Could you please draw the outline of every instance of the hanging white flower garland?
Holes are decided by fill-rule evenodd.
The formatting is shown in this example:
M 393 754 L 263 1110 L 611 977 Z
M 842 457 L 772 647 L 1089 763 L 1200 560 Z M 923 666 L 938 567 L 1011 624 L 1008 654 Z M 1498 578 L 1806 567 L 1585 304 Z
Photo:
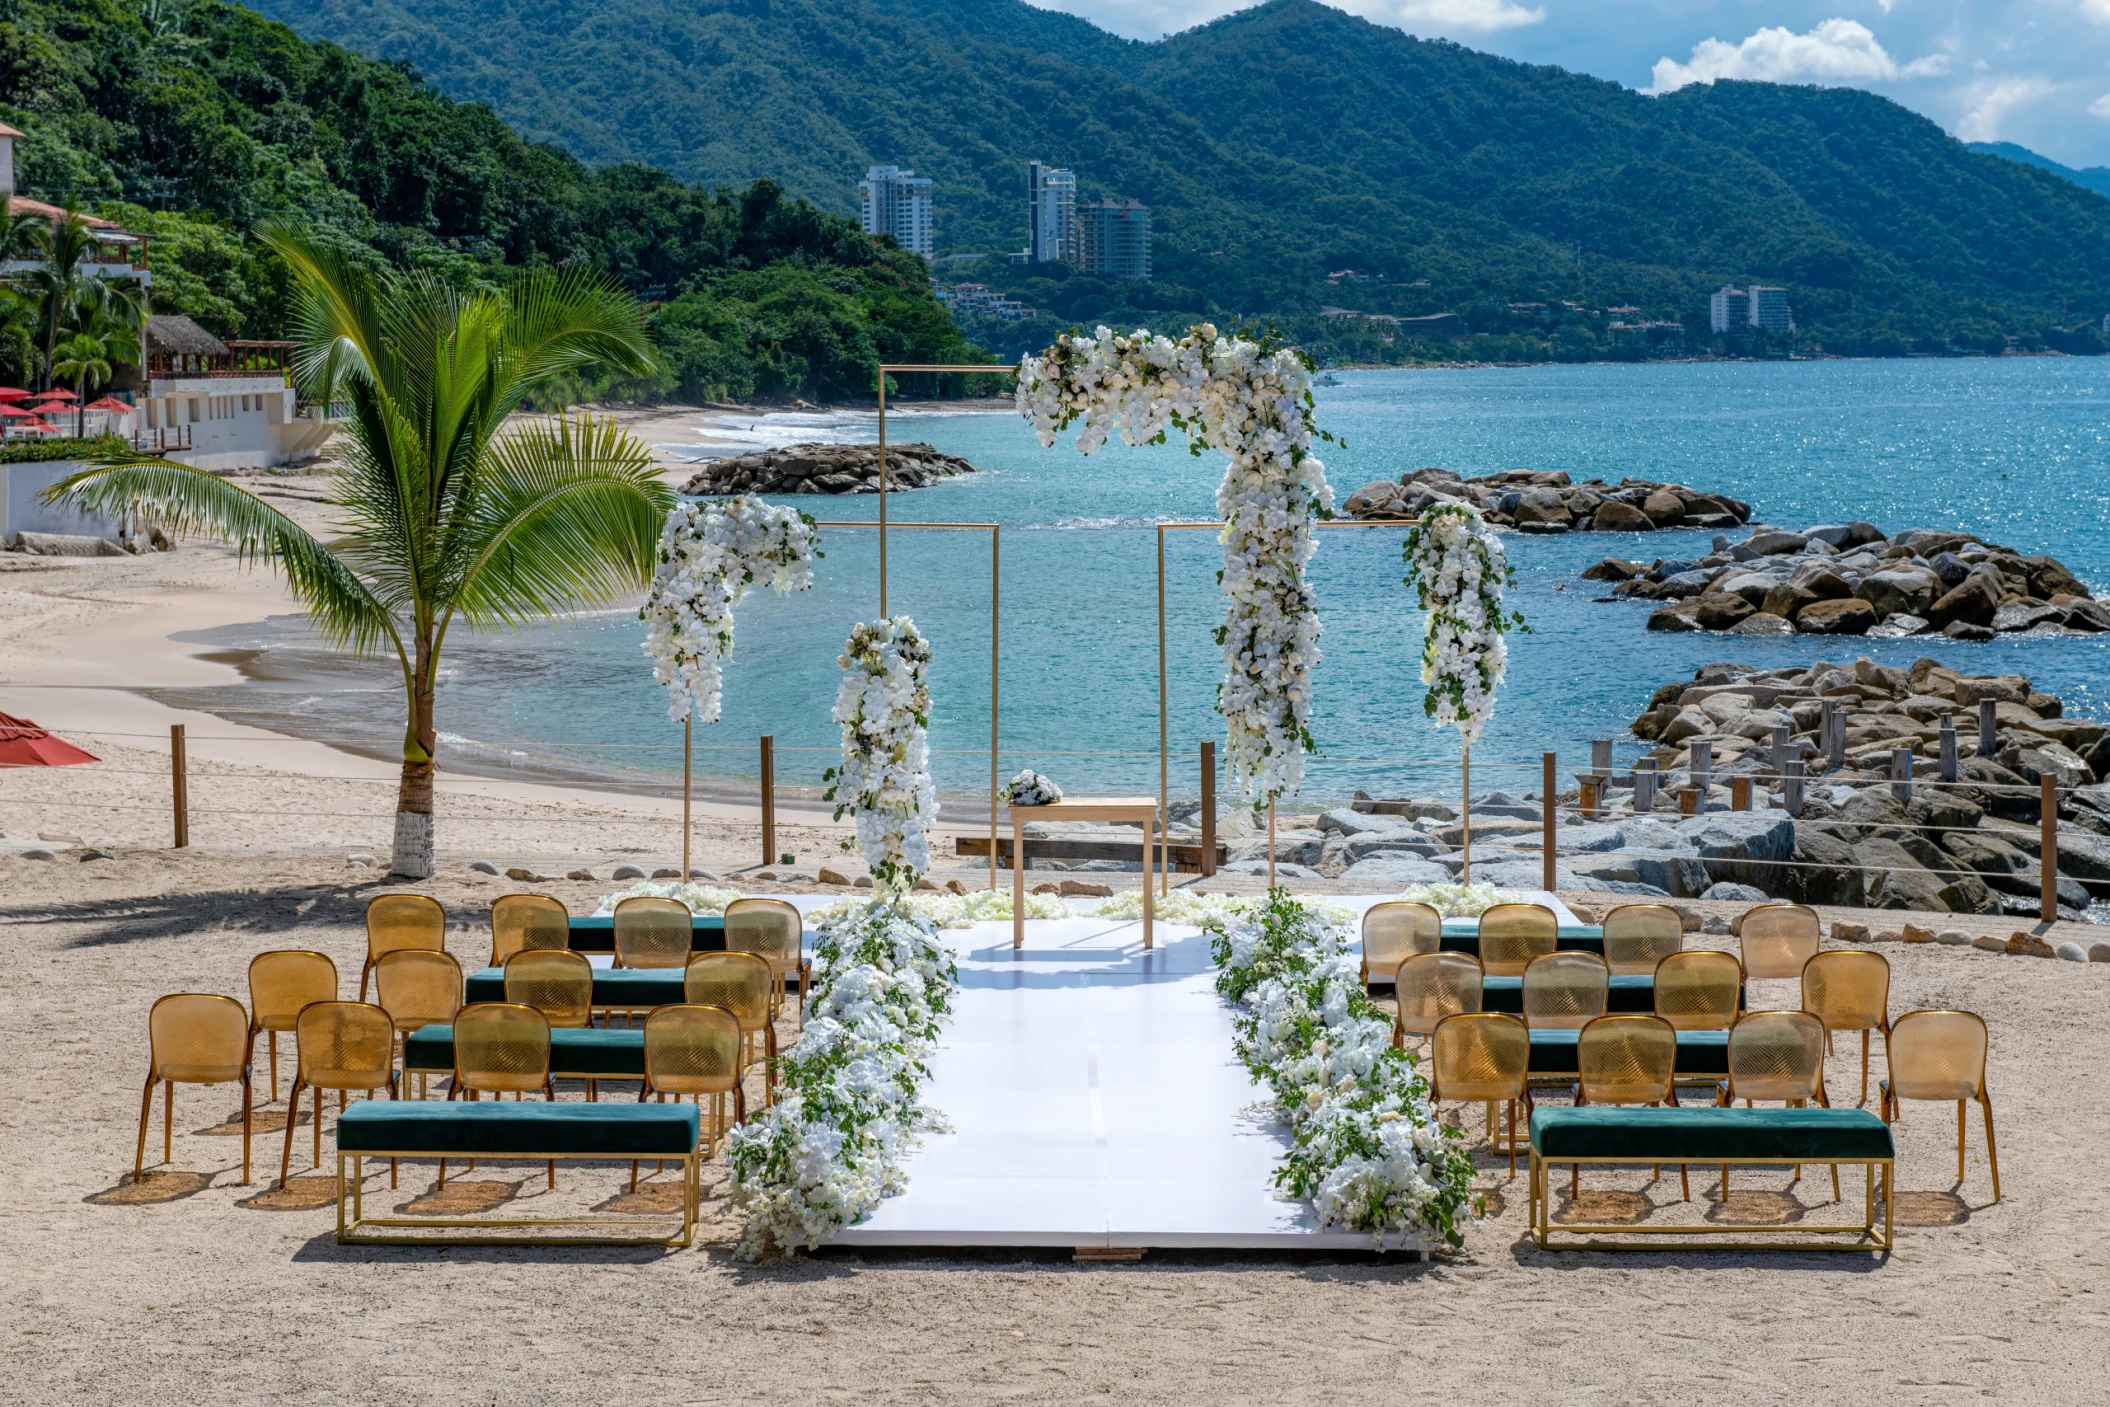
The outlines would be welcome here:
M 1129 445 L 1165 442 L 1168 427 L 1183 430 L 1193 453 L 1212 447 L 1231 456 L 1216 507 L 1225 522 L 1221 584 L 1229 605 L 1218 635 L 1227 671 L 1217 702 L 1227 726 L 1227 758 L 1234 782 L 1263 801 L 1299 790 L 1304 753 L 1315 747 L 1308 726 L 1320 631 L 1314 599 L 1303 573 L 1315 550 L 1314 516 L 1331 514 L 1332 498 L 1320 460 L 1311 453 L 1309 367 L 1298 352 L 1221 335 L 1212 324 L 1198 324 L 1178 341 L 1143 331 L 1119 337 L 1103 326 L 1090 338 L 1065 335 L 1040 355 L 1021 361 L 1016 404 L 1046 447 L 1068 425 L 1082 417 L 1076 448 L 1089 455 L 1117 428 Z
M 925 677 L 931 648 L 908 616 L 857 625 L 837 662 L 844 671 L 832 717 L 841 727 L 842 765 L 824 774 L 831 783 L 824 798 L 838 802 L 835 814 L 854 813 L 859 843 L 877 888 L 897 894 L 909 892 L 930 865 L 927 833 L 937 814 L 935 788 L 928 771 L 927 729 L 930 700 Z
M 1420 607 L 1429 614 L 1421 661 L 1425 711 L 1440 727 L 1455 726 L 1468 746 L 1480 736 L 1495 709 L 1495 691 L 1506 673 L 1506 630 L 1528 630 L 1521 615 L 1505 610 L 1503 589 L 1514 577 L 1498 538 L 1472 506 L 1452 503 L 1431 508 L 1408 534 L 1402 555 L 1409 568 L 1405 583 L 1416 588 Z
M 678 721 L 692 716 L 706 724 L 719 720 L 722 689 L 722 666 L 733 650 L 733 609 L 751 584 L 765 579 L 779 594 L 810 587 L 817 539 L 812 517 L 790 507 L 775 507 L 745 495 L 725 501 L 685 501 L 670 510 L 663 527 L 653 585 L 640 615 L 650 626 L 643 650 L 653 660 L 656 680 L 671 693 L 669 716 Z

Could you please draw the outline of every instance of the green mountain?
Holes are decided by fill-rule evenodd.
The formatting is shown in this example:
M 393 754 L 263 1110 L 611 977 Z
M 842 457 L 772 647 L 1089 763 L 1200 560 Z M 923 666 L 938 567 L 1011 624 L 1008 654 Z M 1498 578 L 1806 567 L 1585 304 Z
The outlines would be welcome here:
M 1975 153 L 1994 156 L 2046 170 L 2072 183 L 2101 195 L 2110 196 L 2110 167 L 2072 168 L 2017 144 L 2005 142 L 1974 142 L 1967 145 Z
M 1470 329 L 1539 356 L 1603 352 L 1605 320 L 1508 305 L 1634 306 L 1705 335 L 1704 295 L 1727 281 L 1787 284 L 1804 342 L 1852 352 L 2058 343 L 2058 311 L 2110 312 L 2110 204 L 2046 172 L 1972 152 L 1923 118 L 1863 91 L 1722 82 L 1654 98 L 1596 79 L 1408 36 L 1306 0 L 1276 0 L 1150 45 L 1119 40 L 1077 19 L 1009 0 L 259 0 L 260 7 L 303 32 L 412 64 L 446 92 L 484 102 L 531 137 L 560 143 L 589 162 L 647 161 L 706 185 L 770 174 L 818 205 L 848 213 L 864 166 L 894 162 L 936 179 L 940 269 L 1005 287 L 1059 317 L 1268 314 L 1314 325 L 1325 306 L 1407 317 L 1456 312 Z M 1153 207 L 1158 283 L 1125 289 L 945 257 L 1017 249 L 1024 240 L 1023 166 L 1033 158 L 1073 167 L 1087 195 L 1135 197 Z
M 602 269 L 658 304 L 652 323 L 663 352 L 663 374 L 631 392 L 725 398 L 868 395 L 879 361 L 979 360 L 931 294 L 924 262 L 759 178 L 738 191 L 700 188 L 640 164 L 590 167 L 558 148 L 526 142 L 483 106 L 447 99 L 402 68 L 317 42 L 222 0 L 9 0 L 0 13 L 0 117 L 26 134 L 16 145 L 18 194 L 88 208 L 150 235 L 156 310 L 188 312 L 224 335 L 281 336 L 286 322 L 284 270 L 244 233 L 264 215 L 297 215 L 370 258 L 467 284 L 503 282 L 512 268 L 539 263 L 583 263 Z M 0 296 L 0 378 L 18 379 L 29 339 L 14 335 L 26 304 Z

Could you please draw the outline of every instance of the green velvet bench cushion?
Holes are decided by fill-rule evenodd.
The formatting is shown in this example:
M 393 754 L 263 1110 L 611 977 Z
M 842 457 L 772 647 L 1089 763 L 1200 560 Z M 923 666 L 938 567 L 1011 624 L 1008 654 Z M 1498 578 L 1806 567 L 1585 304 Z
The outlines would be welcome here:
M 1539 1108 L 1530 1116 L 1530 1141 L 1535 1154 L 1542 1159 L 1631 1159 L 1636 1162 L 1728 1162 L 1766 1160 L 1818 1162 L 1890 1160 L 1895 1154 L 1890 1128 L 1871 1112 L 1854 1109 L 1613 1107 Z
M 587 1155 L 618 1157 L 686 1157 L 696 1150 L 701 1132 L 700 1111 L 695 1105 L 669 1104 L 364 1100 L 352 1104 L 339 1118 L 337 1137 L 339 1152 L 433 1157 Z
M 575 916 L 570 919 L 567 946 L 573 951 L 585 953 L 614 953 L 613 915 L 590 916 Z M 726 949 L 724 918 L 718 915 L 692 915 L 692 952 L 722 951 Z
M 1557 927 L 1556 951 L 1584 951 L 1603 955 L 1602 927 L 1598 926 L 1561 924 Z M 1455 921 L 1446 920 L 1440 941 L 1441 950 L 1479 956 L 1479 940 L 1476 920 Z
M 647 1010 L 660 1006 L 682 1003 L 685 999 L 685 973 L 679 968 L 597 968 L 593 972 L 593 1002 L 596 1009 Z M 491 967 L 470 973 L 465 980 L 465 1001 L 470 1002 L 505 1001 L 503 968 Z
M 555 1028 L 551 1029 L 550 1069 L 553 1075 L 571 1077 L 640 1079 L 644 1075 L 643 1029 Z M 454 1067 L 454 1049 L 451 1025 L 435 1024 L 420 1028 L 405 1040 L 404 1069 L 413 1072 L 451 1072 Z
M 1678 1032 L 1675 1071 L 1679 1076 L 1727 1076 L 1727 1030 Z M 1580 1032 L 1575 1030 L 1532 1030 L 1530 1034 L 1529 1072 L 1535 1075 L 1574 1075 L 1578 1073 L 1577 1049 Z

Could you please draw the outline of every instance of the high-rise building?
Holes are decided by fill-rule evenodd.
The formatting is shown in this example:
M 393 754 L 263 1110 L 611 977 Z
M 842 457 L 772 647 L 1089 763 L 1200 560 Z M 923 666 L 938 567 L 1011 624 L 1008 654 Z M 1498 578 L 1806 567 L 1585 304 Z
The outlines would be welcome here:
M 895 166 L 872 166 L 858 188 L 861 200 L 861 226 L 866 233 L 891 235 L 902 248 L 927 258 L 932 255 L 932 181 Z
M 1795 330 L 1785 288 L 1753 285 L 1749 291 L 1748 323 L 1771 333 L 1787 333 Z
M 1722 333 L 1748 322 L 1748 297 L 1745 291 L 1725 284 L 1720 290 L 1710 296 L 1710 328 L 1713 333 Z
M 1151 235 L 1148 208 L 1131 199 L 1120 202 L 1104 199 L 1080 207 L 1077 213 L 1079 267 L 1083 272 L 1106 278 L 1128 280 L 1147 280 L 1151 278 Z
M 1073 171 L 1049 167 L 1035 160 L 1028 164 L 1028 244 L 1026 252 L 1029 262 L 1063 262 L 1075 266 L 1078 262 L 1076 215 L 1076 181 Z

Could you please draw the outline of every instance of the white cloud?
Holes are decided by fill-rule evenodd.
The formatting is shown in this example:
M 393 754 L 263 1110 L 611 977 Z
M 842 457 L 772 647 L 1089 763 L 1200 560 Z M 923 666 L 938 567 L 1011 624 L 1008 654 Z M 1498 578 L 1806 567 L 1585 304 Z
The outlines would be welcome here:
M 1957 124 L 1954 134 L 1963 141 L 1995 141 L 2001 139 L 2003 121 L 2014 109 L 2031 104 L 2054 92 L 2056 85 L 2043 77 L 2025 76 L 1978 83 L 1966 90 L 1965 101 L 1972 104 Z
M 1642 91 L 1660 95 L 1694 83 L 1725 79 L 1842 84 L 1888 81 L 1944 74 L 1948 68 L 1947 55 L 1935 54 L 1901 65 L 1883 48 L 1869 29 L 1856 21 L 1833 17 L 1798 35 L 1784 27 L 1763 28 L 1736 45 L 1712 37 L 1695 46 L 1687 64 L 1664 57 L 1653 66 L 1651 86 Z M 2110 0 L 2089 0 L 2109 6 Z
M 1331 0 L 1337 7 L 1368 19 L 1426 35 L 1487 34 L 1540 23 L 1546 17 L 1543 6 L 1527 9 L 1511 0 Z
M 2110 94 L 2105 94 L 2089 104 L 2086 110 L 2091 114 L 2100 118 L 2110 119 Z
M 2084 16 L 2099 23 L 2110 24 L 2110 0 L 2080 0 L 2079 9 Z

